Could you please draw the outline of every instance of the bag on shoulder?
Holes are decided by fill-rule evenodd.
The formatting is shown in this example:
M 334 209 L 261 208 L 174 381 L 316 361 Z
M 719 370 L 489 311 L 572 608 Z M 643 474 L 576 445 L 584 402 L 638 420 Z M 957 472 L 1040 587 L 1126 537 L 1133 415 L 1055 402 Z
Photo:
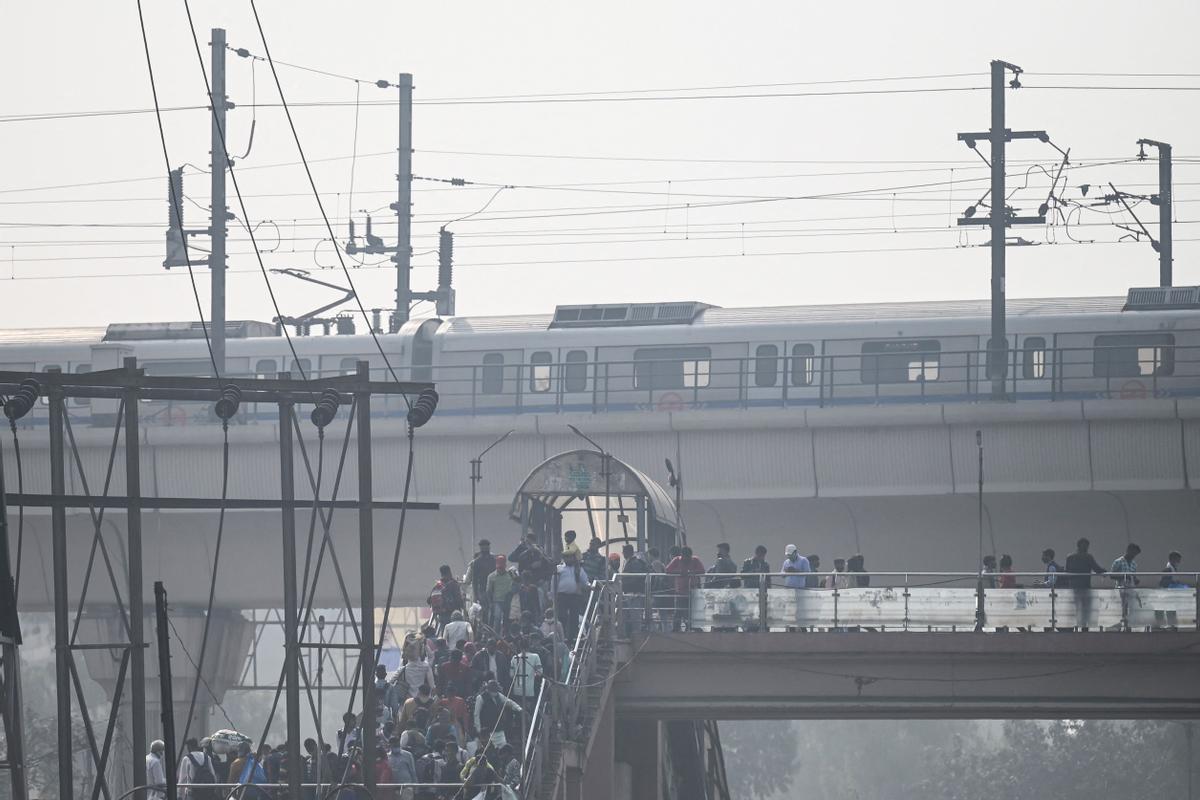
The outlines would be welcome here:
M 438 581 L 433 588 L 427 599 L 428 604 L 433 611 L 437 612 L 443 609 L 445 604 L 444 589 L 442 582 Z

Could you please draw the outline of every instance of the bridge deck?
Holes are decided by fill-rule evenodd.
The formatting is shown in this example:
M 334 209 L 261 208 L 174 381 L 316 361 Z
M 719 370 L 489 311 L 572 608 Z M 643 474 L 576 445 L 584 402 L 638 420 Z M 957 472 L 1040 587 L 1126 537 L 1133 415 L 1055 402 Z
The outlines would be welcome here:
M 745 632 L 633 633 L 615 684 L 617 713 L 623 717 L 666 719 L 939 718 L 1200 718 L 1200 632 L 902 633 L 858 632 Z

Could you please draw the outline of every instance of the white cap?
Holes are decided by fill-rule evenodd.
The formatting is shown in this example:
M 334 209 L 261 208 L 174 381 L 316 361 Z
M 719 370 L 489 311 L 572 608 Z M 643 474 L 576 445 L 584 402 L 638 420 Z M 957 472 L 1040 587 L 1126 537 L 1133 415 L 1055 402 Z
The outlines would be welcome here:
M 796 553 L 798 550 L 797 546 L 793 544 L 788 544 L 785 548 L 785 554 L 790 555 Z

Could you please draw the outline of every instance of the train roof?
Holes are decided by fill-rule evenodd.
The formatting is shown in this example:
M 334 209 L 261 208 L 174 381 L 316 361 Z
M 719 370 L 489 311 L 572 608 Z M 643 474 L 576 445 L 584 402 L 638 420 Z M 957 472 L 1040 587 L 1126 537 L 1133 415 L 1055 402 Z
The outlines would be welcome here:
M 709 306 L 699 310 L 691 322 L 693 326 L 834 322 L 850 322 L 858 320 L 907 319 L 986 318 L 990 313 L 990 301 L 986 299 L 966 300 L 809 305 L 732 308 Z M 1109 313 L 1121 312 L 1126 302 L 1125 296 L 1013 299 L 1007 301 L 1007 315 L 1011 317 Z M 555 318 L 553 314 L 455 317 L 446 321 L 444 332 L 452 334 L 506 333 L 548 329 Z
M 99 343 L 106 332 L 106 326 L 90 326 L 88 327 L 29 328 L 0 329 L 0 345 L 22 344 Z

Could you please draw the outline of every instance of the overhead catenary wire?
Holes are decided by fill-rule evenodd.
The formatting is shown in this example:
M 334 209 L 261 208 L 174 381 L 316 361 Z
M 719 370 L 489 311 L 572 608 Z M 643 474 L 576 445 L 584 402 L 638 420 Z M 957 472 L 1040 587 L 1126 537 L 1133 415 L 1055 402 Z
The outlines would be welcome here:
M 310 186 L 331 241 L 336 242 L 336 237 L 327 215 L 300 140 L 273 61 L 256 5 L 255 0 L 250 0 L 250 4 L 267 62 L 275 82 L 278 94 Z M 344 261 L 340 248 L 335 248 L 338 260 L 356 303 L 385 366 L 395 382 L 400 383 L 399 379 L 374 329 L 371 319 L 354 285 L 352 276 Z M 411 408 L 411 404 L 406 394 L 401 394 L 402 399 Z
M 148 74 L 155 110 L 155 115 L 163 157 L 168 179 L 169 199 L 177 219 L 183 220 L 182 198 L 176 196 L 175 181 L 170 180 L 171 162 L 168 153 L 163 123 L 159 106 L 157 91 L 145 24 L 141 0 L 137 0 L 139 22 L 144 48 Z M 197 286 L 192 262 L 188 251 L 187 236 L 181 233 L 180 237 L 187 269 L 200 323 L 206 344 L 215 379 L 220 380 L 222 366 L 217 363 Z
M 184 6 L 191 35 L 207 95 L 210 101 L 210 110 L 221 144 L 221 155 L 230 174 L 231 181 L 241 209 L 243 221 L 250 219 L 239 185 L 232 158 L 229 156 L 225 130 L 218 122 L 216 107 L 217 100 L 213 94 L 190 7 L 189 0 L 184 0 Z M 280 308 L 260 251 L 257 245 L 252 228 L 246 227 L 247 232 L 254 247 L 254 252 L 277 319 L 282 320 L 284 316 Z M 301 379 L 308 380 L 286 324 L 280 326 L 293 357 L 293 364 L 300 373 Z M 227 101 L 223 96 L 219 101 L 223 103 Z

